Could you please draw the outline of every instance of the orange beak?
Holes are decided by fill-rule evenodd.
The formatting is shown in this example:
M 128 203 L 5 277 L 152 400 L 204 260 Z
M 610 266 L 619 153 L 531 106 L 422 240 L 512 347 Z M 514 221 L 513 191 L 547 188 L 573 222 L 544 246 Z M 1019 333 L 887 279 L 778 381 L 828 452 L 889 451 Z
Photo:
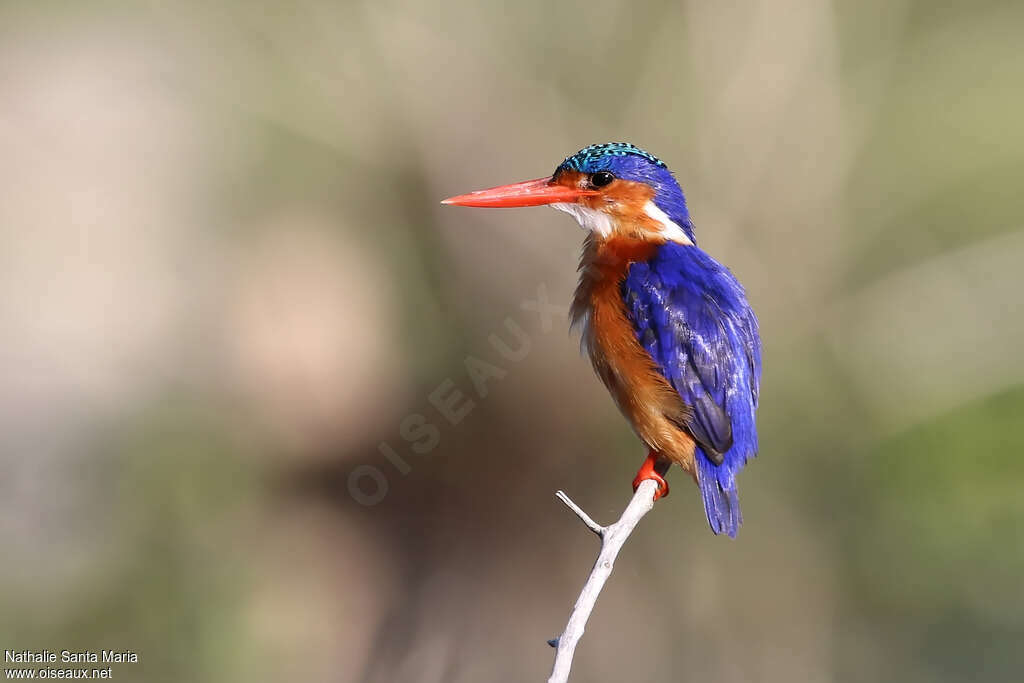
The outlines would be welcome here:
M 550 176 L 533 180 L 481 190 L 445 199 L 441 203 L 447 205 L 496 208 L 526 207 L 576 201 L 579 197 L 599 195 L 599 191 L 582 189 L 553 183 Z

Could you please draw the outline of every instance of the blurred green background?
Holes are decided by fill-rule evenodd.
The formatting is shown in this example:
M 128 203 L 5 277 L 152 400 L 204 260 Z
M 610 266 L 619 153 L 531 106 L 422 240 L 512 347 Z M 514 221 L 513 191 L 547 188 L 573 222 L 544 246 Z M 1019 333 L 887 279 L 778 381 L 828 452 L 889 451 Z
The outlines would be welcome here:
M 681 478 L 629 541 L 577 653 L 574 681 L 1019 681 L 1024 670 L 1024 309 L 1024 59 L 1021 2 L 537 2 L 55 2 L 0 2 L 0 648 L 132 648 L 141 662 L 114 667 L 115 679 L 145 681 L 543 681 L 553 657 L 544 641 L 558 634 L 597 551 L 594 540 L 551 494 L 561 487 L 601 522 L 617 517 L 644 453 L 580 354 L 561 311 L 551 321 L 530 308 L 540 293 L 564 309 L 573 289 L 580 232 L 567 217 L 542 209 L 501 212 L 444 209 L 441 197 L 549 173 L 565 156 L 594 141 L 629 140 L 666 159 L 687 193 L 701 245 L 740 276 L 761 319 L 766 355 L 759 416 L 762 450 L 739 480 L 746 522 L 736 542 L 709 533 L 697 493 Z M 458 391 L 469 414 L 452 426 L 428 397 Z M 470 357 L 502 368 L 480 397 L 465 367 Z M 515 341 L 507 319 L 529 339 L 521 360 L 502 358 L 489 336 Z

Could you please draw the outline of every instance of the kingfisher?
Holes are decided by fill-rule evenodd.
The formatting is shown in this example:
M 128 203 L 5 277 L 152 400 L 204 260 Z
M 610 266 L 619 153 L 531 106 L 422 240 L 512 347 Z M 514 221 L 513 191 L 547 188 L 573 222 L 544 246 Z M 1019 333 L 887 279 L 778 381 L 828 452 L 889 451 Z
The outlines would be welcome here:
M 761 369 L 761 345 L 757 319 L 739 282 L 729 270 L 697 246 L 694 228 L 682 189 L 663 161 L 629 142 L 590 145 L 562 161 L 551 176 L 473 192 L 442 200 L 442 204 L 475 207 L 526 207 L 547 205 L 572 215 L 586 232 L 579 268 L 579 281 L 570 310 L 571 325 L 581 330 L 581 345 L 617 406 L 649 452 L 633 483 L 634 491 L 646 478 L 657 481 L 656 500 L 669 494 L 664 477 L 673 462 L 690 474 L 699 488 L 712 532 L 735 537 L 742 520 L 735 477 L 759 448 L 755 420 Z

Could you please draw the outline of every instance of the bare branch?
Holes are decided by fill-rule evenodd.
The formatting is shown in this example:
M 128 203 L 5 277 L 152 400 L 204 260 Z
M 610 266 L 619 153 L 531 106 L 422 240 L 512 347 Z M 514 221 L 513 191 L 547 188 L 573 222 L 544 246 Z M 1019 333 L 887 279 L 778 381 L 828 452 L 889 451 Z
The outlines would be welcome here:
M 576 646 L 585 631 L 585 627 L 599 595 L 612 570 L 619 551 L 642 517 L 653 508 L 657 485 L 655 481 L 649 479 L 641 482 L 629 504 L 618 521 L 606 527 L 601 527 L 561 491 L 556 494 L 589 528 L 601 538 L 601 548 L 596 562 L 576 602 L 564 631 L 559 638 L 548 642 L 556 649 L 555 663 L 547 683 L 567 683 Z
M 560 500 L 582 520 L 585 525 L 599 537 L 603 537 L 605 532 L 605 528 L 597 523 L 573 501 L 569 497 L 564 491 L 560 490 L 556 492 L 556 497 Z

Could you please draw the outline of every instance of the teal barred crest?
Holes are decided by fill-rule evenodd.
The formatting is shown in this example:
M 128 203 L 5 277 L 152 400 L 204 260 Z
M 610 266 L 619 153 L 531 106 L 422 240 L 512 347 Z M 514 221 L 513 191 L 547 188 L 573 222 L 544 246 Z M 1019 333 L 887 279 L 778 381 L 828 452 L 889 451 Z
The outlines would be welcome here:
M 568 157 L 561 163 L 560 168 L 567 168 L 577 171 L 582 171 L 595 162 L 608 157 L 621 157 L 629 155 L 633 155 L 641 157 L 661 168 L 667 168 L 665 163 L 650 153 L 630 143 L 618 142 L 591 145 Z

